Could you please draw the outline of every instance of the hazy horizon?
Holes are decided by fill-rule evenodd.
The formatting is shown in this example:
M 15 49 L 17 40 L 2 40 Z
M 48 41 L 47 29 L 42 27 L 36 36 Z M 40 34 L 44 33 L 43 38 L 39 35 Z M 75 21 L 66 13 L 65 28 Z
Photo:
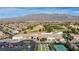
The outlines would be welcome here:
M 77 16 L 79 16 L 79 8 L 77 7 L 0 7 L 0 18 L 6 18 L 17 17 L 31 14 L 37 14 L 41 13 L 50 14 L 55 14 L 53 13 L 58 14 L 67 14 Z

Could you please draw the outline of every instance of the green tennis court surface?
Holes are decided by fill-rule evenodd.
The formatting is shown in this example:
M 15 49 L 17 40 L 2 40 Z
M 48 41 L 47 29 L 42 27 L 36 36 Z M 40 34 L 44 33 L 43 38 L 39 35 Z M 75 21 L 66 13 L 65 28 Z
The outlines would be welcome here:
M 63 45 L 54 45 L 54 47 L 56 50 L 57 51 L 67 51 L 67 48 Z
M 48 44 L 39 44 L 38 47 L 38 51 L 49 51 L 49 47 Z

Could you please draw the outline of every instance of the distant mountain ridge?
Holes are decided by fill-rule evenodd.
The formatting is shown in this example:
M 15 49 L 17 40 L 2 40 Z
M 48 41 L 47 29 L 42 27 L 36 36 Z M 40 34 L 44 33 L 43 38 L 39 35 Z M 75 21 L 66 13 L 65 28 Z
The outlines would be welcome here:
M 0 19 L 1 20 L 15 20 L 13 21 L 17 20 L 30 21 L 79 21 L 79 16 L 74 16 L 66 14 L 33 14 L 29 15 L 21 16 L 19 17 L 7 18 Z

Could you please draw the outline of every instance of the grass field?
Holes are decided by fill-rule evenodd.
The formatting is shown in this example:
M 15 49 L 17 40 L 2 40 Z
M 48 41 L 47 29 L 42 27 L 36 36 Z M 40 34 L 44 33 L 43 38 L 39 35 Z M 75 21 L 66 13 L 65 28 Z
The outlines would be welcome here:
M 49 51 L 49 49 L 48 44 L 39 44 L 38 47 L 38 51 Z

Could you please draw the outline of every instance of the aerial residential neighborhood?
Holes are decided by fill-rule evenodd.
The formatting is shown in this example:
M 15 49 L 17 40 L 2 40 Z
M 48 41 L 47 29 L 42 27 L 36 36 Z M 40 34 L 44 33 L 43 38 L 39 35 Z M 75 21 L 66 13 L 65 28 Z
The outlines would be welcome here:
M 74 25 L 76 23 L 74 22 L 73 24 L 69 22 L 65 22 L 64 24 L 60 23 L 53 24 L 53 22 L 38 22 L 38 25 L 35 21 L 31 26 L 30 23 L 31 23 L 30 21 L 27 27 L 27 25 L 23 25 L 26 23 L 27 24 L 28 22 L 19 22 L 19 24 L 16 24 L 18 26 L 14 26 L 16 22 L 15 21 L 12 25 L 11 21 L 9 21 L 10 23 L 2 23 L 0 26 L 1 31 L 0 34 L 0 44 L 1 42 L 0 46 L 0 50 L 3 51 L 8 50 L 9 52 L 9 50 L 13 51 L 17 50 L 16 51 L 20 50 L 23 51 L 66 51 L 79 50 L 79 43 L 78 45 L 79 40 L 79 36 L 78 32 L 76 33 L 74 32 L 79 31 L 78 28 L 74 28 L 70 25 L 72 24 L 74 26 L 78 26 L 78 24 Z M 24 27 L 19 27 L 22 26 Z M 11 25 L 9 24 L 11 23 Z M 69 28 L 70 26 L 70 30 Z M 68 25 L 65 25 L 66 24 Z M 74 29 L 76 30 L 73 30 Z
M 0 18 L 1 16 L 0 21 L 0 51 L 79 51 L 79 15 L 74 12 L 79 11 L 79 8 L 61 8 L 59 7 L 60 8 L 51 7 L 47 8 L 49 7 L 45 8 L 46 7 L 39 8 L 41 7 L 37 8 L 38 7 L 30 8 L 32 7 L 28 8 L 13 8 L 9 7 L 11 8 L 4 8 L 0 9 Z M 3 11 L 3 12 L 1 11 L 2 9 Z M 6 9 L 6 13 L 5 11 Z

